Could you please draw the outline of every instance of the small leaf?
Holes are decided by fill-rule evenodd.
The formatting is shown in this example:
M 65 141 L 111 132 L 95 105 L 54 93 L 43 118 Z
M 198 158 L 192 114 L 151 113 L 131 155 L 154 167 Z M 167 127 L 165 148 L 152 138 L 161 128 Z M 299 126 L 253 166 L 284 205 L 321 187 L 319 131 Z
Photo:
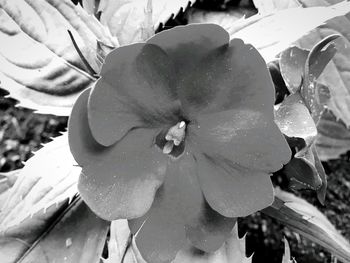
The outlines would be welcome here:
M 347 15 L 328 21 L 323 25 L 297 41 L 298 46 L 305 48 L 310 48 L 326 36 L 334 34 L 340 34 L 342 37 L 335 43 L 338 51 L 333 60 L 329 64 L 320 78 L 319 81 L 329 87 L 331 95 L 331 99 L 328 105 L 337 118 L 342 120 L 348 126 L 350 126 L 350 88 L 348 74 L 350 67 L 349 59 L 350 57 L 350 47 L 349 43 L 350 39 L 350 16 Z M 299 0 L 305 7 L 312 8 L 316 6 L 330 6 L 331 4 L 338 3 L 342 4 L 345 1 L 339 0 L 321 0 L 317 1 Z
M 303 85 L 301 89 L 301 94 L 304 99 L 306 105 L 309 109 L 316 124 L 319 120 L 324 110 L 330 99 L 330 93 L 328 89 L 325 85 L 317 85 L 317 80 L 327 65 L 334 56 L 337 51 L 333 41 L 340 36 L 335 34 L 327 37 L 323 39 L 312 48 L 305 62 L 304 79 Z
M 50 226 L 46 228 L 44 232 L 30 248 L 20 259 L 17 263 L 49 263 L 53 262 L 80 263 L 94 263 L 99 262 L 106 239 L 109 226 L 109 222 L 103 220 L 97 217 L 87 206 L 83 201 L 78 198 L 62 213 L 58 217 Z
M 288 242 L 286 238 L 284 236 L 284 246 L 285 246 L 283 258 L 282 259 L 282 263 L 297 263 L 294 258 L 292 260 L 291 258 L 290 247 Z
M 323 115 L 320 121 L 317 126 L 318 131 L 318 135 L 316 143 L 317 149 L 319 156 L 322 161 L 339 158 L 340 155 L 347 152 L 350 148 L 350 130 L 346 128 L 345 124 L 341 120 L 337 120 L 333 113 L 327 110 Z
M 290 162 L 284 167 L 283 171 L 286 176 L 290 181 L 289 186 L 292 189 L 297 189 L 295 190 L 304 189 L 310 189 L 315 190 L 319 189 L 322 185 L 322 181 L 315 167 L 315 158 L 313 153 L 310 148 L 305 148 L 307 149 L 303 151 L 297 152 Z
M 80 5 L 75 6 L 70 0 L 54 0 L 50 1 L 38 0 L 20 0 L 12 1 L 0 0 L 0 18 L 1 22 L 0 31 L 0 40 L 2 44 L 0 48 L 0 78 L 2 87 L 10 92 L 10 96 L 20 101 L 19 106 L 31 108 L 39 112 L 60 115 L 69 115 L 72 106 L 79 93 L 93 82 L 94 78 L 87 73 L 86 67 L 81 61 L 66 30 L 71 31 L 80 49 L 89 62 L 98 73 L 99 65 L 96 59 L 96 46 L 97 40 L 111 46 L 117 45 L 116 39 L 111 36 L 108 30 L 99 23 L 97 19 L 87 13 Z
M 305 146 L 309 146 L 315 141 L 317 134 L 317 130 L 314 122 L 312 118 L 299 93 L 297 93 L 289 96 L 281 103 L 275 112 L 275 121 L 282 133 L 291 138 L 302 138 L 305 142 Z M 298 149 L 299 152 L 302 149 Z
M 313 29 L 321 25 L 326 21 L 338 16 L 342 16 L 346 14 L 350 11 L 350 2 L 341 2 L 341 3 L 327 7 L 295 8 L 281 10 L 269 15 L 256 15 L 244 20 L 235 22 L 229 31 L 231 38 L 240 38 L 244 40 L 244 42 L 252 44 L 256 48 L 257 48 L 266 61 L 266 62 L 270 62 L 282 51 L 286 49 L 294 42 L 311 31 Z M 295 21 L 298 21 L 298 30 L 295 30 Z
M 280 10 L 292 8 L 301 7 L 301 4 L 296 0 L 253 0 L 253 2 L 255 6 L 258 10 L 260 14 L 269 14 L 277 11 Z
M 322 183 L 321 187 L 318 189 L 317 190 L 317 197 L 320 203 L 323 205 L 325 204 L 325 199 L 327 187 L 327 176 L 325 172 L 324 168 L 319 158 L 317 150 L 315 145 L 313 145 L 312 148 L 313 153 L 315 162 L 315 167 L 318 174 L 321 179 Z
M 124 45 L 133 43 L 143 41 L 150 37 L 150 32 L 153 35 L 160 24 L 164 24 L 167 20 L 173 16 L 176 16 L 181 9 L 186 9 L 189 4 L 193 4 L 196 0 L 174 0 L 170 1 L 158 0 L 124 0 L 120 1 L 102 0 L 101 1 L 99 9 L 102 13 L 100 19 L 101 23 L 109 28 L 112 34 L 118 38 L 120 44 Z
M 53 210 L 58 210 L 59 206 L 64 202 L 73 198 L 77 192 L 77 183 L 81 168 L 75 165 L 75 162 L 70 152 L 68 144 L 67 135 L 58 137 L 35 153 L 35 155 L 27 161 L 24 168 L 20 170 L 19 178 L 10 190 L 6 200 L 1 209 L 0 216 L 0 232 L 9 230 L 13 228 L 27 220 L 31 221 L 36 220 L 40 221 L 40 214 L 38 218 L 34 217 L 36 213 L 41 213 L 50 207 L 57 207 Z
M 302 85 L 305 65 L 309 52 L 308 50 L 304 49 L 294 46 L 292 46 L 281 53 L 279 64 L 280 66 L 280 71 L 283 78 L 288 88 L 291 93 L 295 93 L 299 91 Z
M 286 226 L 299 233 L 314 242 L 322 246 L 331 252 L 339 259 L 345 262 L 350 262 L 350 244 L 334 227 L 324 215 L 315 207 L 303 199 L 282 190 L 276 189 L 276 197 L 273 205 L 263 210 L 264 213 L 282 222 Z

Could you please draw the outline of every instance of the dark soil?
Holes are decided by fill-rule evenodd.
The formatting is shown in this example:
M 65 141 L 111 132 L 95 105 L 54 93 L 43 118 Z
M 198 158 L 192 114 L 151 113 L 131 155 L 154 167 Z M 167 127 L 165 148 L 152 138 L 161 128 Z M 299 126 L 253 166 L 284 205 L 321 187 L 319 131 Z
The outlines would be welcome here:
M 22 163 L 30 157 L 32 152 L 40 148 L 42 143 L 49 142 L 50 138 L 58 136 L 61 132 L 66 130 L 67 118 L 63 117 L 33 114 L 32 111 L 15 107 L 15 101 L 4 97 L 5 93 L 1 91 L 0 96 L 0 172 L 5 172 L 23 167 Z M 336 262 L 330 254 L 320 247 L 286 228 L 278 222 L 261 213 L 256 213 L 255 215 L 239 220 L 240 226 L 240 236 L 247 232 L 247 251 L 248 255 L 254 252 L 253 262 L 281 263 L 284 246 L 282 240 L 285 235 L 290 242 L 292 254 L 296 259 L 298 263 L 325 263 Z M 299 194 L 318 207 L 349 241 L 350 239 L 350 170 L 349 155 L 344 155 L 340 159 L 324 163 L 328 177 L 329 184 L 326 199 L 326 206 L 322 207 L 318 202 L 314 193 L 310 192 L 303 192 Z M 198 0 L 195 7 L 210 10 L 226 10 L 237 5 L 240 1 L 232 1 L 222 0 L 210 1 Z M 181 14 L 165 26 L 165 28 L 186 23 L 186 14 Z M 252 4 L 248 1 L 243 1 L 248 5 Z

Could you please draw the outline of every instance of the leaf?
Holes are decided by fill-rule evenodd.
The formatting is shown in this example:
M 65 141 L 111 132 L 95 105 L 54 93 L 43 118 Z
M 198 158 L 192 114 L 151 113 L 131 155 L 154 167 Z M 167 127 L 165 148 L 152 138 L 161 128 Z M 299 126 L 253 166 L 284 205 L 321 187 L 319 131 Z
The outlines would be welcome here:
M 4 203 L 7 198 L 10 191 L 9 190 L 14 184 L 18 177 L 19 172 L 20 174 L 21 169 L 18 169 L 13 171 L 5 173 L 0 173 L 0 208 L 2 203 L 3 205 Z
M 99 9 L 102 13 L 100 19 L 101 23 L 109 28 L 112 34 L 118 38 L 120 44 L 124 45 L 145 40 L 155 33 L 155 31 L 160 25 L 165 23 L 170 18 L 177 15 L 178 11 L 186 9 L 190 4 L 194 4 L 195 0 L 174 0 L 170 1 L 158 0 L 123 0 L 119 1 L 101 0 Z
M 279 62 L 280 68 L 280 72 L 285 82 L 288 89 L 291 93 L 295 93 L 299 91 L 302 85 L 305 66 L 306 61 L 310 50 L 303 49 L 293 46 L 285 50 L 281 53 Z
M 69 149 L 67 135 L 65 134 L 56 138 L 34 154 L 34 156 L 27 161 L 24 168 L 20 170 L 19 178 L 10 190 L 6 200 L 1 209 L 0 218 L 0 232 L 9 231 L 16 228 L 16 226 L 27 221 L 36 221 L 40 225 L 40 218 L 42 213 L 50 207 L 55 207 L 54 211 L 59 208 L 58 205 L 73 198 L 77 192 L 77 183 L 81 168 L 76 165 Z
M 277 11 L 280 10 L 291 8 L 301 7 L 301 4 L 296 0 L 253 0 L 253 2 L 255 6 L 258 10 L 260 14 L 269 14 Z
M 317 129 L 315 124 L 304 102 L 299 93 L 295 93 L 288 96 L 279 106 L 275 112 L 275 121 L 282 133 L 291 138 L 300 138 L 304 140 L 304 146 L 309 146 L 315 141 L 317 134 Z M 298 151 L 302 150 L 299 146 Z
M 282 259 L 282 263 L 297 263 L 294 258 L 292 260 L 291 258 L 290 247 L 288 242 L 286 238 L 284 236 L 284 246 L 285 244 L 284 254 Z
M 328 105 L 337 118 L 340 118 L 348 127 L 350 124 L 350 81 L 348 77 L 348 73 L 350 70 L 350 65 L 349 61 L 350 55 L 350 30 L 349 32 L 350 24 L 350 16 L 346 15 L 329 21 L 309 34 L 298 40 L 297 45 L 305 48 L 309 48 L 326 36 L 333 34 L 340 34 L 342 37 L 335 43 L 338 51 L 331 63 L 326 68 L 323 74 L 320 78 L 320 82 L 324 84 L 330 88 L 331 98 L 330 102 Z M 310 0 L 299 0 L 305 7 L 324 6 L 328 6 L 335 3 L 343 2 L 340 0 L 320 0 L 316 1 Z
M 107 234 L 109 227 L 109 222 L 103 220 L 97 217 L 87 206 L 83 201 L 78 198 L 52 223 L 21 258 L 17 263 L 47 263 L 56 262 L 79 263 L 94 263 L 99 262 L 106 239 Z
M 97 16 L 100 0 L 82 0 L 82 6 L 86 11 L 87 13 L 92 15 Z
M 310 189 L 315 190 L 319 189 L 322 185 L 322 181 L 315 167 L 315 158 L 313 153 L 310 148 L 307 148 L 306 151 L 297 152 L 290 162 L 283 168 L 283 172 L 290 181 L 288 186 L 292 189 Z
M 108 259 L 102 259 L 104 263 L 113 263 L 117 262 L 130 263 L 148 263 L 144 261 L 136 247 L 135 241 L 132 238 L 129 228 L 127 220 L 116 220 L 111 222 L 110 235 L 110 239 L 108 243 Z
M 233 23 L 241 19 L 244 19 L 245 16 L 250 16 L 254 14 L 252 10 L 249 9 L 239 8 L 227 11 L 209 11 L 193 8 L 191 8 L 189 12 L 187 17 L 189 25 L 191 23 L 211 23 L 218 24 L 224 28 L 225 30 L 229 30 L 232 26 Z
M 282 52 L 279 60 L 280 70 L 282 76 L 288 88 L 291 93 L 300 93 L 304 103 L 308 108 L 315 123 L 318 123 L 323 113 L 330 98 L 330 93 L 328 87 L 317 82 L 318 77 L 320 76 L 324 69 L 336 52 L 336 49 L 333 42 L 340 35 L 330 35 L 322 40 L 314 46 L 310 52 L 306 50 L 293 46 Z
M 314 242 L 322 246 L 331 252 L 340 260 L 344 262 L 350 262 L 350 244 L 334 227 L 324 215 L 316 208 L 303 199 L 292 194 L 276 188 L 275 194 L 276 194 L 275 202 L 269 207 L 263 210 L 264 213 L 282 222 L 286 226 L 299 233 Z
M 245 237 L 239 238 L 238 236 L 237 223 L 230 236 L 224 244 L 218 250 L 213 253 L 207 253 L 197 249 L 189 244 L 188 246 L 178 252 L 177 256 L 171 263 L 252 263 L 252 255 L 248 258 L 246 257 L 245 242 Z M 112 222 L 111 227 L 111 234 L 108 247 L 109 255 L 108 259 L 103 259 L 104 263 L 122 262 L 123 258 L 125 263 L 147 263 L 142 257 L 137 247 L 134 239 L 130 240 L 130 231 L 128 226 L 126 220 L 117 220 Z
M 2 44 L 0 48 L 0 79 L 2 87 L 10 92 L 10 96 L 20 101 L 19 106 L 31 108 L 39 112 L 60 115 L 69 115 L 72 106 L 79 93 L 93 82 L 94 78 L 87 73 L 87 69 L 76 51 L 68 34 L 67 30 L 71 31 L 82 52 L 94 69 L 98 72 L 99 66 L 96 57 L 97 40 L 111 46 L 117 45 L 116 39 L 111 36 L 107 28 L 103 27 L 96 18 L 86 13 L 80 5 L 75 6 L 70 0 L 16 0 L 12 1 L 0 0 L 0 40 Z
M 245 241 L 245 237 L 240 239 L 238 236 L 238 228 L 236 223 L 231 235 L 225 243 L 218 250 L 213 253 L 207 253 L 197 250 L 193 247 L 189 246 L 189 247 L 180 251 L 177 255 L 173 263 L 252 263 L 252 254 L 248 259 L 246 256 Z
M 347 14 L 350 10 L 350 2 L 341 2 L 341 3 L 327 7 L 295 8 L 281 10 L 269 15 L 255 15 L 247 19 L 239 21 L 233 24 L 229 31 L 231 38 L 239 38 L 243 39 L 245 43 L 249 43 L 259 50 L 261 54 L 267 62 L 271 61 L 281 52 L 289 47 L 293 43 L 313 29 L 321 25 L 325 22 L 335 17 Z M 295 24 L 298 20 L 298 24 L 297 31 Z
M 318 174 L 321 179 L 322 183 L 321 187 L 318 189 L 317 190 L 317 197 L 320 203 L 323 205 L 325 204 L 325 200 L 327 187 L 327 176 L 323 166 L 319 158 L 317 150 L 315 145 L 313 145 L 312 148 L 313 156 L 314 154 L 315 167 Z
M 333 113 L 327 110 L 323 115 L 320 121 L 317 126 L 318 135 L 316 143 L 318 155 L 322 161 L 326 161 L 330 159 L 334 159 L 339 158 L 340 155 L 347 152 L 350 148 L 350 130 L 346 128 L 345 124 L 341 120 L 337 120 Z

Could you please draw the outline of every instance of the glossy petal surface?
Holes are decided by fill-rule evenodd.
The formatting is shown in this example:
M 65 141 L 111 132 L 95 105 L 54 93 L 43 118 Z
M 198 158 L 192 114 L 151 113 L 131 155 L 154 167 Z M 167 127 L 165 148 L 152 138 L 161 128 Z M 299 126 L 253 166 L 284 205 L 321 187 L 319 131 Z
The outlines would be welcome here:
M 270 176 L 267 174 L 262 172 L 250 170 L 223 162 L 217 162 L 207 157 L 196 155 L 198 164 L 198 168 L 199 178 L 202 190 L 207 201 L 212 208 L 224 216 L 229 217 L 242 217 L 247 216 L 272 204 L 274 198 L 274 194 Z
M 113 220 L 121 218 L 132 218 L 139 217 L 145 214 L 150 208 L 157 190 L 162 183 L 166 170 L 166 157 L 156 146 L 152 144 L 155 130 L 137 129 L 132 131 L 121 141 L 108 149 L 109 151 L 104 158 L 98 161 L 86 164 L 79 179 L 79 191 L 84 200 L 95 213 L 101 217 L 108 220 Z
M 212 114 L 202 115 L 197 119 L 197 123 L 190 125 L 190 133 L 193 133 L 193 142 L 196 148 L 212 158 L 225 159 L 241 166 L 266 172 L 273 172 L 282 168 L 282 165 L 289 161 L 291 153 L 288 145 L 280 131 L 271 118 L 264 115 L 260 112 L 244 108 L 234 110 L 216 113 Z
M 186 153 L 180 160 L 176 161 L 169 160 L 166 178 L 163 186 L 159 189 L 154 203 L 147 215 L 148 217 L 137 234 L 136 239 L 136 243 L 142 255 L 147 262 L 158 263 L 171 262 L 175 257 L 178 251 L 187 244 L 186 231 L 186 225 L 196 219 L 200 216 L 204 200 L 199 185 L 196 174 L 196 164 L 192 155 Z
M 179 109 L 179 102 L 175 100 L 174 94 L 176 81 L 174 68 L 168 56 L 158 47 L 154 45 L 140 43 L 118 48 L 111 52 L 107 57 L 101 71 L 101 77 L 97 82 L 93 89 L 89 100 L 88 111 L 89 121 L 93 136 L 101 144 L 107 146 L 111 145 L 120 139 L 130 130 L 135 127 L 155 127 L 165 123 L 176 123 Z
M 84 165 L 95 161 L 96 159 L 103 158 L 103 154 L 106 148 L 96 142 L 91 133 L 90 128 L 88 124 L 88 120 L 87 105 L 89 96 L 91 89 L 86 89 L 88 90 L 83 91 L 75 103 L 69 120 L 68 127 L 69 143 L 70 149 L 75 159 L 80 165 Z

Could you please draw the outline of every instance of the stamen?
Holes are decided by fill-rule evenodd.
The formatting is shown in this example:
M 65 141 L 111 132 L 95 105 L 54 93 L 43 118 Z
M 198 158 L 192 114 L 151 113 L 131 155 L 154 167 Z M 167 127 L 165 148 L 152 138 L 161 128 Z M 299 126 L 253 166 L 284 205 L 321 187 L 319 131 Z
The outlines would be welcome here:
M 171 152 L 174 146 L 179 146 L 184 139 L 185 137 L 186 124 L 185 121 L 181 121 L 169 129 L 168 133 L 166 134 L 165 138 L 168 142 L 165 145 L 162 152 L 167 154 Z
M 164 146 L 163 151 L 164 154 L 168 154 L 173 150 L 174 144 L 172 141 L 168 141 Z

